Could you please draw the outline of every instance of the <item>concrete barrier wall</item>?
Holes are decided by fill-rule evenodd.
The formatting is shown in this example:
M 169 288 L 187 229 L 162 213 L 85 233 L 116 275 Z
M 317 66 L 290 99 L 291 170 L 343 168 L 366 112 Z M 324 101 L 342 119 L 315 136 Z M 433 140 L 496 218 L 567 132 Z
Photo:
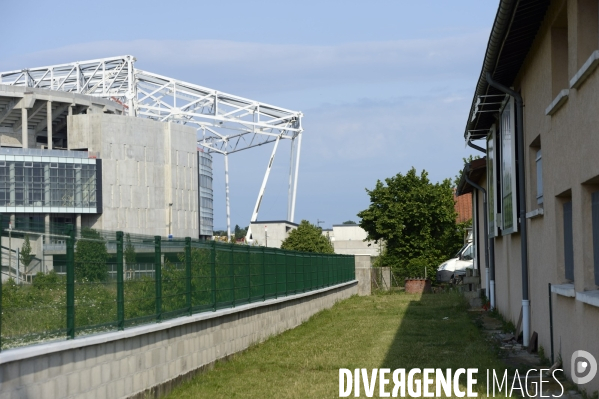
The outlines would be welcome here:
M 110 333 L 10 350 L 0 353 L 0 399 L 25 398 L 104 398 L 151 397 L 167 393 L 177 383 L 194 375 L 218 360 L 245 349 L 252 344 L 297 326 L 319 311 L 332 307 L 337 302 L 358 293 L 358 281 L 353 281 L 311 292 L 195 315 Z
M 372 285 L 372 274 L 371 259 L 370 255 L 355 255 L 355 278 L 358 282 L 358 295 L 363 296 L 371 295 Z

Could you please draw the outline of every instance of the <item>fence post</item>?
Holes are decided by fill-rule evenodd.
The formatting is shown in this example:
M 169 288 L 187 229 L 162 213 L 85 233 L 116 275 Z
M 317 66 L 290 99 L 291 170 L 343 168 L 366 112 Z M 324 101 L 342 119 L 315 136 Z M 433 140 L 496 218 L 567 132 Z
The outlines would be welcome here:
M 186 305 L 188 309 L 188 315 L 192 316 L 192 311 L 191 290 L 192 292 L 191 284 L 192 280 L 191 265 L 191 238 L 186 236 L 185 241 L 185 260 L 186 282 Z
M 216 241 L 213 240 L 211 244 L 211 285 L 213 308 L 214 311 L 216 311 Z
M 67 339 L 75 339 L 75 308 L 74 304 L 75 300 L 75 293 L 74 276 L 75 272 L 74 263 L 74 237 L 75 233 L 72 225 L 67 225 L 68 237 L 66 241 L 66 272 L 67 276 L 66 287 L 67 327 Z
M 156 300 L 155 298 L 156 312 L 156 321 L 161 323 L 162 317 L 162 290 L 161 267 L 161 236 L 154 236 L 155 254 L 154 264 L 155 272 L 155 292 Z
M 291 252 L 287 252 L 285 259 L 285 296 L 288 296 L 289 278 L 289 273 L 291 261 L 291 259 L 294 259 L 295 255 Z
M 124 304 L 124 289 L 123 274 L 124 270 L 123 257 L 123 231 L 116 231 L 116 243 L 117 257 L 116 261 L 117 271 L 116 269 L 117 276 L 116 280 L 117 284 L 117 326 L 118 330 L 124 330 L 124 321 L 125 317 Z
M 278 270 L 279 264 L 278 266 L 279 257 L 279 253 L 277 252 L 281 251 L 281 250 L 273 248 L 274 253 L 275 251 L 274 260 L 275 260 L 274 265 L 275 263 L 274 271 L 275 299 L 279 298 L 278 297 L 279 292 L 278 281 Z
M 262 247 L 262 272 L 263 292 L 263 301 L 265 301 L 266 295 L 266 275 L 265 264 L 266 266 L 265 257 L 265 247 Z
M 2 329 L 2 278 L 1 274 L 2 268 L 2 260 L 1 245 L 0 247 L 0 351 L 1 353 L 2 343 L 2 337 L 1 333 Z M 0 213 L 0 241 L 3 234 L 2 220 L 2 216 Z
M 248 244 L 247 249 L 247 255 L 248 275 L 248 303 L 251 303 L 251 296 L 252 298 L 251 291 L 251 287 L 252 271 L 251 252 L 251 248 Z
M 229 244 L 229 261 L 231 280 L 231 285 L 233 301 L 233 307 L 237 306 L 236 305 L 235 292 L 235 273 L 233 260 L 234 256 L 234 248 L 233 246 L 237 244 Z

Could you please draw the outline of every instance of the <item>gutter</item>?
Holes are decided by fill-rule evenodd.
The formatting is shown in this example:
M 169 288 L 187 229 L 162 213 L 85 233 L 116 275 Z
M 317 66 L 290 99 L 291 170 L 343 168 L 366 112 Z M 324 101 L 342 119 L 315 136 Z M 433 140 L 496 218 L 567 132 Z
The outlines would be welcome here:
M 492 79 L 491 73 L 487 72 L 486 79 L 490 86 L 514 98 L 516 102 L 516 125 L 518 152 L 518 189 L 519 215 L 521 239 L 522 290 L 522 304 L 523 346 L 528 348 L 530 335 L 530 305 L 528 287 L 527 225 L 526 220 L 525 186 L 524 161 L 523 106 L 523 101 L 520 94 L 497 82 Z
M 468 137 L 468 132 L 470 128 L 473 113 L 476 105 L 477 97 L 487 93 L 489 84 L 486 78 L 486 74 L 490 71 L 495 71 L 504 43 L 505 38 L 511 26 L 513 19 L 515 10 L 521 0 L 501 0 L 497 12 L 489 39 L 481 72 L 476 88 L 475 95 L 473 99 L 464 137 Z
M 487 271 L 487 282 L 489 282 L 487 289 L 489 293 L 491 309 L 495 309 L 495 292 L 494 271 L 491 267 L 490 255 L 489 251 L 490 243 L 488 235 L 488 223 L 487 200 L 487 194 L 486 190 L 469 179 L 470 164 L 467 164 L 464 169 L 463 174 L 464 177 L 467 182 L 478 191 L 483 192 L 483 219 L 484 231 L 485 253 L 485 260 Z

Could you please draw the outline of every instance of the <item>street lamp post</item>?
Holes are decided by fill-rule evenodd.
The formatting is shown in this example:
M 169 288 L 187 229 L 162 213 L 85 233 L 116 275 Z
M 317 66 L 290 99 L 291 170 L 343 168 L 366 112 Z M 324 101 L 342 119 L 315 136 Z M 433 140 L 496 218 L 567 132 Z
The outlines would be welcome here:
M 267 239 L 268 239 L 267 231 L 267 227 L 265 224 L 265 246 L 268 247 L 268 243 Z
M 9 279 L 12 278 L 12 247 L 11 238 L 12 226 L 12 222 L 9 222 Z

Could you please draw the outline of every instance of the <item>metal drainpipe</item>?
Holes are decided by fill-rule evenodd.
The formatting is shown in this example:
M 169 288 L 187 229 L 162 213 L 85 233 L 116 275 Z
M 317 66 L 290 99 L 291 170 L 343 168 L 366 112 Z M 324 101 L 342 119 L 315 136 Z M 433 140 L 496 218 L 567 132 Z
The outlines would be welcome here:
M 494 238 L 487 237 L 488 253 L 488 262 L 487 266 L 489 270 L 488 273 L 488 278 L 489 284 L 488 286 L 491 309 L 495 309 L 496 304 L 495 297 L 495 276 L 494 253 Z M 470 139 L 467 140 L 467 145 L 472 148 L 487 154 L 487 151 L 482 147 L 476 145 L 472 143 Z M 485 216 L 486 218 L 488 214 L 486 212 L 488 212 L 485 205 Z M 488 237 L 488 230 L 486 230 L 486 234 Z
M 480 186 L 469 179 L 468 175 L 470 170 L 469 163 L 464 169 L 463 174 L 467 182 L 473 187 L 477 190 L 483 193 L 483 218 L 484 232 L 485 254 L 485 260 L 487 271 L 487 276 L 490 276 L 489 246 L 488 227 L 487 204 L 487 193 L 485 189 Z M 491 303 L 491 308 L 493 309 L 495 304 L 494 287 L 494 282 L 492 279 L 491 282 L 487 287 Z
M 519 161 L 518 170 L 518 188 L 519 194 L 518 196 L 520 211 L 521 253 L 522 275 L 522 306 L 523 346 L 528 348 L 530 335 L 530 305 L 528 287 L 528 271 L 527 238 L 526 209 L 525 196 L 524 153 L 523 118 L 523 101 L 520 94 L 493 80 L 491 74 L 487 71 L 486 78 L 488 84 L 498 90 L 514 98 L 516 102 L 517 112 L 516 126 L 518 145 L 518 157 Z
M 482 152 L 486 154 L 487 152 L 484 148 L 479 146 L 472 143 L 470 139 L 467 140 L 467 145 L 472 148 Z

